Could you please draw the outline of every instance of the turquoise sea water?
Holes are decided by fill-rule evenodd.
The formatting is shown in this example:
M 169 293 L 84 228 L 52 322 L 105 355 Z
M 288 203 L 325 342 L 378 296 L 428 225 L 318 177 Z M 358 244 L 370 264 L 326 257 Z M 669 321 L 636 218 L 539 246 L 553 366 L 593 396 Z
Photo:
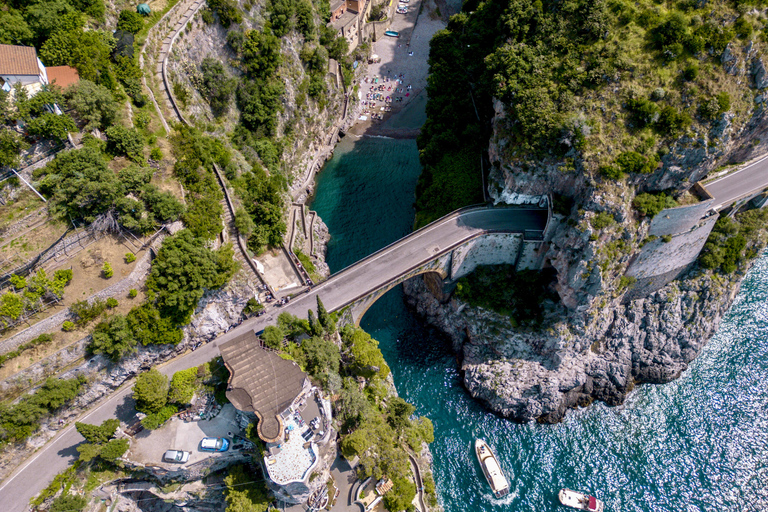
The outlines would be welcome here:
M 744 280 L 740 294 L 716 335 L 680 379 L 663 386 L 641 386 L 622 406 L 611 409 L 601 404 L 569 413 L 563 423 L 557 425 L 515 424 L 491 414 L 473 401 L 462 387 L 456 359 L 443 335 L 425 325 L 405 307 L 400 287 L 383 296 L 367 313 L 361 325 L 379 341 L 401 395 L 416 405 L 418 414 L 428 416 L 435 424 L 434 469 L 440 501 L 447 512 L 471 511 L 560 511 L 556 494 L 562 486 L 593 493 L 605 501 L 608 511 L 768 511 L 768 257 L 764 256 Z M 344 141 L 318 178 L 317 196 L 312 206 L 328 224 L 332 237 L 327 260 L 334 272 L 408 233 L 413 221 L 414 186 L 420 171 L 415 141 L 364 138 L 357 142 Z M 492 498 L 470 448 L 475 437 L 484 437 L 494 446 L 512 483 L 512 493 L 501 501 Z

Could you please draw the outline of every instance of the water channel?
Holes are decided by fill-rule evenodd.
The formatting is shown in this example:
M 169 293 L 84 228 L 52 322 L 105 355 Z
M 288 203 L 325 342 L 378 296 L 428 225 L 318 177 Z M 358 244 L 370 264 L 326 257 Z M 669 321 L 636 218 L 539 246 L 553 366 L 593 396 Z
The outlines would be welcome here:
M 400 394 L 417 407 L 417 414 L 429 416 L 435 427 L 435 441 L 431 446 L 439 498 L 446 512 L 475 511 L 563 511 L 557 503 L 557 491 L 564 486 L 597 494 L 611 511 L 768 511 L 768 275 L 768 256 L 764 256 L 747 276 L 734 305 L 716 335 L 680 379 L 663 386 L 640 386 L 621 407 L 610 408 L 600 404 L 571 413 L 559 425 L 515 424 L 491 414 L 473 401 L 462 387 L 455 357 L 443 335 L 426 325 L 406 308 L 400 286 L 387 294 L 368 311 L 361 325 L 380 343 Z M 327 261 L 334 272 L 409 233 L 413 222 L 414 187 L 420 171 L 415 141 L 365 137 L 343 140 L 318 178 L 317 194 L 312 206 L 328 225 L 332 236 Z M 470 447 L 475 437 L 484 437 L 495 448 L 512 483 L 512 493 L 501 501 L 492 498 Z

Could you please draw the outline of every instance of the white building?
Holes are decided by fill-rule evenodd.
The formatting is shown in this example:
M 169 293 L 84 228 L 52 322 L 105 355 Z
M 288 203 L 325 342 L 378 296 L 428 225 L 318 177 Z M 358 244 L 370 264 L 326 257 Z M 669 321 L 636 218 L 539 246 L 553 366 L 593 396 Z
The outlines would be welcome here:
M 11 92 L 15 84 L 21 84 L 27 92 L 28 96 L 32 96 L 41 90 L 43 86 L 49 83 L 45 67 L 37 56 L 35 47 L 8 45 L 0 44 L 0 88 L 7 92 Z

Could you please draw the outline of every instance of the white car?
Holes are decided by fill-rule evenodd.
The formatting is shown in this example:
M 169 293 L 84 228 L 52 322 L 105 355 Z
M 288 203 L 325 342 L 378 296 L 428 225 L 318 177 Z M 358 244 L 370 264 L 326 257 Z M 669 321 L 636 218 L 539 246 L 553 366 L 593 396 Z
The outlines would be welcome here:
M 398 7 L 396 11 L 397 13 L 402 14 L 406 14 L 408 12 L 407 8 L 404 8 Z
M 174 450 L 169 450 L 164 453 L 163 457 L 163 461 L 168 462 L 185 464 L 189 459 L 191 452 L 186 451 Z

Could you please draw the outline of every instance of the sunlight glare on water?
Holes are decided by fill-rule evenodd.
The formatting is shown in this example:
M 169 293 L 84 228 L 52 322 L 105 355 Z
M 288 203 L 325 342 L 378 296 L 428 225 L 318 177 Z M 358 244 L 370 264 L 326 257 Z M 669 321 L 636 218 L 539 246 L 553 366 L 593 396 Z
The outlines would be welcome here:
M 435 427 L 435 441 L 431 446 L 439 498 L 446 512 L 481 511 L 563 511 L 557 501 L 558 489 L 565 487 L 595 494 L 606 502 L 606 511 L 768 511 L 768 259 L 765 255 L 746 277 L 736 301 L 716 334 L 681 378 L 668 384 L 640 386 L 622 406 L 610 408 L 602 404 L 570 412 L 559 425 L 515 424 L 491 414 L 473 400 L 462 387 L 456 359 L 447 340 L 406 308 L 400 286 L 376 301 L 364 318 L 361 326 L 379 340 L 401 396 L 417 406 L 417 414 L 429 416 Z M 317 196 L 312 206 L 328 225 L 332 236 L 327 261 L 334 272 L 407 234 L 412 228 L 415 184 L 420 171 L 415 141 L 365 138 L 358 141 L 344 141 L 318 178 Z M 493 498 L 478 466 L 471 445 L 476 436 L 485 438 L 494 448 L 511 482 L 511 494 L 500 501 Z

